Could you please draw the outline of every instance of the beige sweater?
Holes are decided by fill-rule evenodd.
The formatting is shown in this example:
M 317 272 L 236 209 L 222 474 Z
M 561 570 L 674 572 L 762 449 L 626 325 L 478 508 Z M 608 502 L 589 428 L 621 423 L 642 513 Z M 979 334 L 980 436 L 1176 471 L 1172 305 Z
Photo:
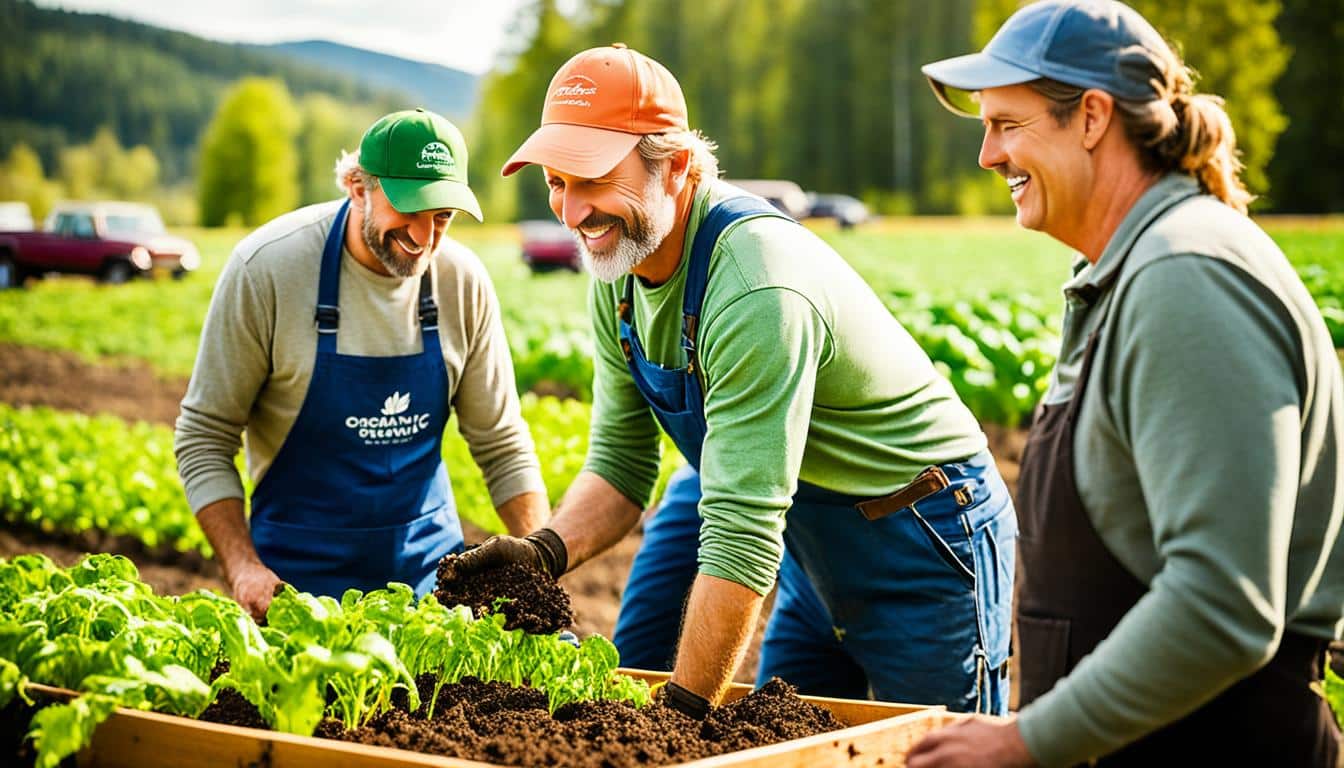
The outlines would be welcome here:
M 314 317 L 323 244 L 341 200 L 295 210 L 266 224 L 239 243 L 224 267 L 211 300 L 191 381 L 176 424 L 175 449 L 180 473 L 191 509 L 195 512 L 216 501 L 245 495 L 234 462 L 245 429 L 248 475 L 258 484 L 278 453 L 305 399 L 316 355 L 317 338 Z M 476 255 L 452 239 L 444 239 L 433 265 L 441 346 L 458 427 L 482 471 L 495 506 L 527 491 L 545 492 L 531 435 L 521 415 L 513 368 L 491 279 Z M 416 309 L 420 280 L 378 275 L 360 264 L 343 248 L 339 298 L 341 312 L 337 348 L 340 354 L 376 357 L 404 355 L 423 351 Z

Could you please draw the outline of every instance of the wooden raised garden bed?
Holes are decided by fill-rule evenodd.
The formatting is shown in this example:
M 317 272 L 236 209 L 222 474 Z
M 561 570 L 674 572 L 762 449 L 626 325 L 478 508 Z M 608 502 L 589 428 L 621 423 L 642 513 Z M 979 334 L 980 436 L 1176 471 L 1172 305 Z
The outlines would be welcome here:
M 474 768 L 490 768 L 492 764 L 318 738 L 203 722 L 185 718 L 121 708 L 97 729 L 92 744 L 77 755 L 78 766 L 102 768 L 204 768 L 208 766 L 266 766 L 270 768 L 325 768 L 336 766 Z M 923 735 L 953 719 L 944 708 L 805 696 L 805 700 L 826 708 L 849 727 L 813 736 L 678 764 L 685 768 L 803 768 L 903 766 L 905 754 Z M 666 680 L 667 674 L 630 670 L 624 672 L 652 683 Z M 734 685 L 724 701 L 736 700 L 751 691 L 750 685 Z M 69 692 L 35 685 L 34 689 L 64 698 Z

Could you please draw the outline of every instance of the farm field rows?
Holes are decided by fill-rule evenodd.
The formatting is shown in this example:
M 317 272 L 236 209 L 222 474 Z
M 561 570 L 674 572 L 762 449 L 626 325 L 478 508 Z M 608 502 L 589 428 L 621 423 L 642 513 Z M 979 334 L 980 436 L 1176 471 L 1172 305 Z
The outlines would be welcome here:
M 23 387 L 0 386 L 0 518 L 35 535 L 75 536 L 92 530 L 133 541 L 150 560 L 180 550 L 208 557 L 210 551 L 186 506 L 176 475 L 170 421 L 190 368 L 212 283 L 242 230 L 192 231 L 206 261 L 202 272 L 180 282 L 162 280 L 110 287 L 72 278 L 37 281 L 25 290 L 0 293 L 0 346 L 66 361 L 42 371 L 75 370 L 71 378 L 25 381 Z M 1022 421 L 1045 386 L 1057 341 L 1058 285 L 1068 274 L 1068 253 L 1045 237 L 1019 231 L 1007 220 L 934 221 L 882 222 L 860 231 L 819 230 L 877 289 L 891 310 L 935 360 L 985 425 L 1010 486 L 1014 485 Z M 582 466 L 587 438 L 592 351 L 585 311 L 585 276 L 566 273 L 531 274 L 521 262 L 513 228 L 467 226 L 454 232 L 481 256 L 496 283 L 517 368 L 525 416 L 531 427 L 553 502 Z M 1344 346 L 1344 218 L 1271 221 L 1266 227 L 1287 252 L 1325 313 L 1338 346 Z M 638 541 L 636 537 L 563 581 L 574 594 L 582 631 L 610 633 L 623 580 Z M 459 508 L 476 537 L 502 530 L 465 444 L 451 426 L 443 447 Z M 132 384 L 130 402 L 100 416 L 103 382 L 123 377 Z M 201 692 L 189 686 L 155 692 L 158 697 L 193 696 Z M 662 476 L 664 480 L 680 460 L 667 444 Z M 754 664 L 749 660 L 740 679 L 751 680 Z
M 1047 384 L 1054 351 L 1058 284 L 1068 269 L 1068 252 L 1046 237 L 1019 230 L 1010 219 L 879 221 L 860 230 L 818 230 L 871 282 L 983 422 L 1015 427 L 1026 417 Z M 135 533 L 147 546 L 208 551 L 188 512 L 176 479 L 168 427 L 126 424 L 112 417 L 91 420 L 63 413 L 15 411 L 0 404 L 0 506 L 7 520 L 50 530 L 88 527 Z M 149 366 L 158 378 L 178 383 L 159 399 L 170 399 L 189 373 L 212 284 L 242 230 L 191 231 L 205 258 L 202 272 L 183 282 L 160 280 L 110 287 L 75 278 L 40 280 L 25 290 L 0 293 L 0 343 L 73 352 L 89 361 Z M 525 404 L 551 494 L 558 497 L 580 468 L 586 448 L 592 347 L 585 313 L 586 276 L 567 273 L 531 274 L 519 257 L 515 228 L 467 225 L 453 232 L 483 258 L 496 285 L 513 349 L 520 390 L 559 394 L 567 399 L 526 395 Z M 1266 226 L 1294 261 L 1338 334 L 1344 334 L 1344 218 L 1271 220 Z M 467 519 L 487 532 L 502 530 L 464 443 L 452 428 L 444 447 L 459 506 Z M 662 477 L 678 462 L 669 450 Z

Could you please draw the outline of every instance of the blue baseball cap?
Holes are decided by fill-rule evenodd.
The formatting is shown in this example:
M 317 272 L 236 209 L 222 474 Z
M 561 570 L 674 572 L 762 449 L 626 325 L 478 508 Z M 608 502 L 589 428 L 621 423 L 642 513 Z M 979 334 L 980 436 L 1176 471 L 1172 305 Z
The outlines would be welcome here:
M 981 52 L 933 62 L 920 68 L 943 105 L 956 114 L 968 117 L 980 116 L 974 93 L 989 88 L 1020 84 L 1044 77 L 1077 87 L 1101 89 L 1122 100 L 1148 101 L 1159 98 L 1163 79 L 1161 62 L 1170 55 L 1170 48 L 1160 34 L 1137 11 L 1115 0 L 1044 0 L 1023 7 L 1007 20 Z

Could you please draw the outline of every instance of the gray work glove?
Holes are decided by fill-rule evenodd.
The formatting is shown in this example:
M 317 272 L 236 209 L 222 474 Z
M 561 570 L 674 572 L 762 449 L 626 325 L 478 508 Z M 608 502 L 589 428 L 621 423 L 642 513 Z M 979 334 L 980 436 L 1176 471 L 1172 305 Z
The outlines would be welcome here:
M 493 536 L 479 545 L 451 558 L 443 575 L 446 580 L 451 581 L 459 577 L 494 569 L 513 564 L 523 564 L 547 573 L 553 578 L 557 578 L 568 569 L 567 550 L 559 535 L 549 528 L 542 528 L 523 538 L 509 536 Z

